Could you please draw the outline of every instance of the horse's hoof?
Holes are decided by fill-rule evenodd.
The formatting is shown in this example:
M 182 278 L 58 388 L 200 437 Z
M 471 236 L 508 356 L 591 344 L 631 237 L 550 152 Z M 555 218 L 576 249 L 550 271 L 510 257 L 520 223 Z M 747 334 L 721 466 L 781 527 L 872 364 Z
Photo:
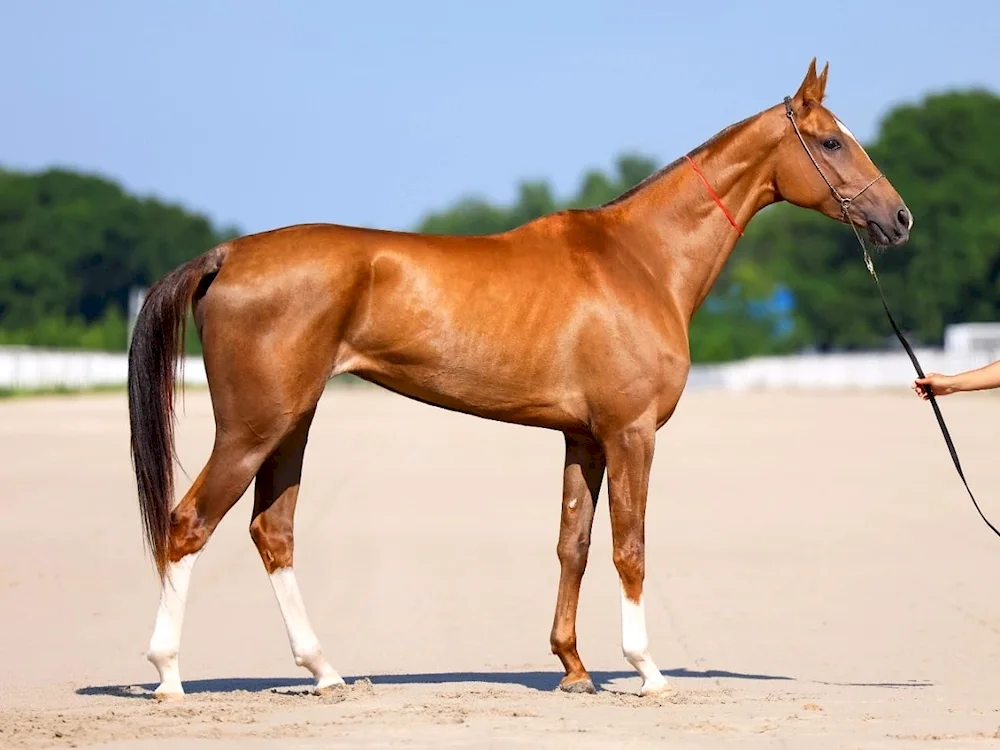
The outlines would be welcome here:
M 312 691 L 314 695 L 321 696 L 328 696 L 333 694 L 337 691 L 346 687 L 346 682 L 338 676 L 336 677 L 322 680 L 314 686 Z
M 673 689 L 671 684 L 663 677 L 659 675 L 659 679 L 653 678 L 644 682 L 640 690 L 640 696 L 644 697 L 648 696 L 657 695 L 669 692 Z
M 182 702 L 184 699 L 184 694 L 182 690 L 176 689 L 159 690 L 159 689 L 153 692 L 153 699 L 160 702 Z
M 563 692 L 579 694 L 594 694 L 597 692 L 595 686 L 590 678 L 584 678 L 568 682 L 564 680 L 560 683 L 559 687 Z

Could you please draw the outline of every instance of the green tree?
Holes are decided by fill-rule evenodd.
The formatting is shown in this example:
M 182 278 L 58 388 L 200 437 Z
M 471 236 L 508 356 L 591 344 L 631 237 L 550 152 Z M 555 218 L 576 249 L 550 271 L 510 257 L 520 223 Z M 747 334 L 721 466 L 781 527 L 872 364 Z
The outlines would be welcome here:
M 610 176 L 596 169 L 587 172 L 576 194 L 560 201 L 555 198 L 547 181 L 524 181 L 518 185 L 518 199 L 508 207 L 496 206 L 478 196 L 465 196 L 445 210 L 428 214 L 418 225 L 417 231 L 430 234 L 482 235 L 507 231 L 536 218 L 569 208 L 588 208 L 610 200 L 652 174 L 657 168 L 654 160 L 635 154 L 625 154 L 616 159 L 616 172 Z
M 217 230 L 206 217 L 154 199 L 131 196 L 110 180 L 60 169 L 32 173 L 0 170 L 0 343 L 13 343 L 122 350 L 126 344 L 125 317 L 130 286 L 147 286 L 174 267 L 237 232 L 233 229 Z

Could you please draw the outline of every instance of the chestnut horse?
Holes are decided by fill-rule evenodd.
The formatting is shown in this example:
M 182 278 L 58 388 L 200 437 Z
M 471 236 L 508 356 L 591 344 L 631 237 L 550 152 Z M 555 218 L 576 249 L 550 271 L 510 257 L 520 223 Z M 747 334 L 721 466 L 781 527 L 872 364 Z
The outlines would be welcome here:
M 159 698 L 184 695 L 177 662 L 191 568 L 222 518 L 256 479 L 250 533 L 264 564 L 283 617 L 295 662 L 313 673 L 316 691 L 342 683 L 310 625 L 293 570 L 293 520 L 309 429 L 326 382 L 347 372 L 414 400 L 478 417 L 560 431 L 565 437 L 561 523 L 556 551 L 561 568 L 550 644 L 566 671 L 559 687 L 568 692 L 594 692 L 594 685 L 577 651 L 576 614 L 599 490 L 607 472 L 614 565 L 620 578 L 622 648 L 625 660 L 640 674 L 642 696 L 668 688 L 649 651 L 644 606 L 644 519 L 655 435 L 674 413 L 690 372 L 688 327 L 750 219 L 765 206 L 782 200 L 866 230 L 877 243 L 898 246 L 906 243 L 913 220 L 900 197 L 845 126 L 823 105 L 828 66 L 818 75 L 814 58 L 794 97 L 737 123 L 610 202 L 592 209 L 561 211 L 497 235 L 439 236 L 321 224 L 293 226 L 227 241 L 174 270 L 151 287 L 135 326 L 128 359 L 131 447 L 144 531 L 163 588 L 147 656 L 160 673 Z M 174 385 L 189 304 L 200 337 L 217 429 L 210 458 L 179 503 L 173 506 Z

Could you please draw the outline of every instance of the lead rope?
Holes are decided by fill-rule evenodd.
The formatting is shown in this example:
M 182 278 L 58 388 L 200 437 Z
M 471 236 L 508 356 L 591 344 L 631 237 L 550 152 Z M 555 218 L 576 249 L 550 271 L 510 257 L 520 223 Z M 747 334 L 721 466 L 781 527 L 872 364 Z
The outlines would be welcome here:
M 919 378 L 924 378 L 925 374 L 912 348 L 892 316 L 868 249 L 858 229 L 850 219 L 849 210 L 853 201 L 884 176 L 881 173 L 852 198 L 843 198 L 822 171 L 804 140 L 796 124 L 790 98 L 786 96 L 784 100 L 786 113 L 805 151 L 834 196 L 840 203 L 845 222 L 851 227 L 862 250 L 865 264 L 878 289 L 883 307 L 894 333 L 904 348 Z M 957 472 L 977 512 L 987 526 L 1000 538 L 1000 532 L 984 515 L 970 488 L 963 472 L 957 452 L 931 386 L 923 386 L 933 409 L 937 422 Z
M 1000 538 L 1000 532 L 985 516 L 979 506 L 967 482 L 955 447 L 932 389 L 928 386 L 923 386 L 925 392 L 928 396 L 940 429 L 957 472 L 977 512 L 987 526 Z M 890 311 L 882 288 L 875 270 L 874 265 L 866 246 L 861 242 L 866 265 L 878 289 L 883 307 L 894 332 L 904 348 L 919 378 L 926 377 L 914 352 L 895 321 Z

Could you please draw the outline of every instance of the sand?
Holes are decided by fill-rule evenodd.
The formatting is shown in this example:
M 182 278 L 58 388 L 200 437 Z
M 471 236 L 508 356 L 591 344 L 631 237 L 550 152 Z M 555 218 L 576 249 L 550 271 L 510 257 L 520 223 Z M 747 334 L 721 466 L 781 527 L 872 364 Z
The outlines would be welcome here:
M 559 570 L 555 554 L 563 450 L 559 434 L 447 413 L 376 389 L 332 389 L 325 395 L 312 431 L 298 511 L 296 567 L 310 617 L 330 660 L 350 684 L 326 697 L 310 695 L 308 674 L 294 664 L 273 594 L 248 534 L 249 496 L 226 517 L 194 571 L 179 663 L 188 695 L 180 705 L 150 700 L 157 672 L 144 658 L 159 590 L 143 549 L 128 454 L 127 412 L 122 394 L 0 401 L 0 747 L 228 748 L 411 747 L 618 748 L 882 748 L 995 746 L 1000 735 L 1000 541 L 979 520 L 950 462 L 930 409 L 903 386 L 897 393 L 741 394 L 689 391 L 657 442 L 647 520 L 647 611 L 652 653 L 674 688 L 663 697 L 638 698 L 639 679 L 621 657 L 618 588 L 611 555 L 606 489 L 602 493 L 579 615 L 580 652 L 601 690 L 595 696 L 558 693 L 559 668 L 547 645 Z M 964 393 L 941 401 L 968 476 L 986 514 L 1000 521 L 1000 398 Z M 181 464 L 192 477 L 206 459 L 214 431 L 207 393 L 189 390 L 178 433 Z

